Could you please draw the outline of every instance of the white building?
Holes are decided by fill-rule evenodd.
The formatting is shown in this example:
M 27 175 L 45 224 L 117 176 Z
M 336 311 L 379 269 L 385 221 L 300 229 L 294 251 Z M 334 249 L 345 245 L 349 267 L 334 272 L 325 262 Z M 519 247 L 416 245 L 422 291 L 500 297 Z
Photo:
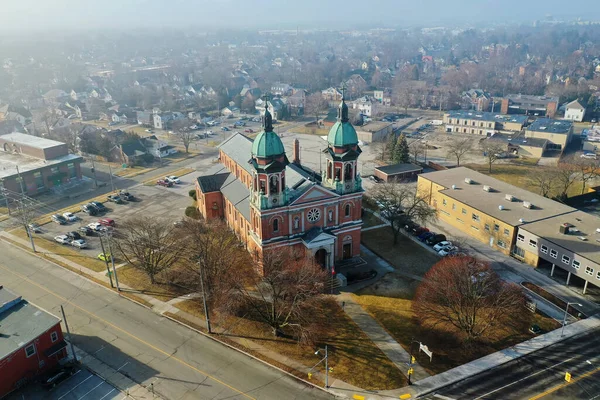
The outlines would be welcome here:
M 352 102 L 352 108 L 357 109 L 360 113 L 369 117 L 376 115 L 377 102 L 373 100 L 366 96 L 364 96 Z
M 576 99 L 566 105 L 565 114 L 564 119 L 577 122 L 582 122 L 585 114 L 586 110 Z

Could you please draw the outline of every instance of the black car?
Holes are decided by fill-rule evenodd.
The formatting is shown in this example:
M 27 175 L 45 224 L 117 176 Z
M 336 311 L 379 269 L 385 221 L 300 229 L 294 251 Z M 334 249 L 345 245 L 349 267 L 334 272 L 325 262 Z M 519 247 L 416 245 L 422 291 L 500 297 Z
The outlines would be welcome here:
M 66 380 L 70 377 L 77 371 L 75 367 L 71 366 L 66 366 L 60 369 L 55 370 L 47 374 L 41 378 L 41 385 L 50 390 L 56 387 L 57 385 Z
M 107 208 L 101 203 L 96 201 L 92 201 L 94 202 L 88 203 L 92 206 L 95 207 L 98 212 L 101 213 L 106 212 L 107 210 Z
M 63 216 L 56 214 L 55 214 L 51 216 L 52 221 L 61 225 L 67 224 L 68 221 Z
M 79 232 L 86 236 L 93 236 L 94 234 L 94 230 L 93 230 L 87 226 L 82 226 L 79 228 Z
M 135 197 L 130 193 L 126 191 L 121 191 L 119 194 L 121 198 L 127 201 L 135 201 Z
M 89 203 L 81 206 L 81 210 L 91 216 L 94 216 L 98 214 L 98 212 L 97 208 L 93 205 Z
M 65 233 L 67 234 L 65 235 L 73 240 L 76 240 L 81 239 L 81 235 L 79 233 L 75 231 Z
M 425 243 L 428 245 L 432 246 L 440 242 L 447 240 L 446 236 L 442 234 L 438 234 L 431 236 L 425 240 Z
M 122 198 L 118 195 L 108 195 L 107 200 L 111 202 L 113 202 L 117 204 L 122 204 L 124 203 Z

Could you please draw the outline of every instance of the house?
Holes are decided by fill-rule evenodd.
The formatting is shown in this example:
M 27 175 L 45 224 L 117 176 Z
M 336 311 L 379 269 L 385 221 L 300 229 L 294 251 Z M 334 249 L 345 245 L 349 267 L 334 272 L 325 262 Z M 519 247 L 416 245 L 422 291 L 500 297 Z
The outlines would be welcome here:
M 288 106 L 279 98 L 274 98 L 268 101 L 268 109 L 274 121 L 280 119 L 289 113 Z M 264 116 L 265 108 L 265 100 L 260 99 L 255 102 L 255 109 L 259 112 L 261 116 Z
M 361 75 L 357 74 L 353 74 L 345 83 L 347 90 L 347 94 L 351 98 L 356 98 L 362 95 L 366 89 L 368 85 L 365 79 Z
M 165 130 L 170 128 L 173 122 L 184 118 L 185 117 L 182 113 L 178 112 L 169 112 L 165 113 L 153 113 L 153 124 L 155 129 L 161 129 Z
M 574 100 L 566 105 L 565 110 L 565 115 L 564 119 L 576 122 L 582 122 L 584 118 L 586 110 L 579 102 L 578 100 Z
M 249 100 L 254 101 L 261 97 L 262 91 L 258 88 L 251 88 L 247 86 L 249 85 L 245 85 L 245 87 L 241 90 L 240 95 L 242 98 L 247 99 L 251 99 Z
M 290 84 L 280 83 L 279 82 L 272 85 L 270 90 L 273 95 L 276 96 L 287 96 L 291 95 L 293 91 L 293 87 Z
M 331 105 L 335 104 L 336 107 L 342 99 L 342 93 L 338 89 L 334 87 L 331 87 L 321 91 L 324 100 L 328 101 Z
M 162 158 L 176 153 L 179 151 L 174 147 L 159 139 L 154 135 L 148 137 L 142 138 L 142 142 L 147 152 L 155 157 Z
M 461 108 L 468 110 L 483 111 L 488 111 L 489 109 L 492 96 L 488 93 L 480 89 L 472 89 L 463 92 L 461 96 Z
M 376 116 L 377 111 L 377 102 L 372 98 L 368 96 L 364 96 L 356 100 L 351 103 L 353 109 L 357 109 L 360 114 L 370 117 Z
M 419 174 L 424 170 L 421 166 L 410 163 L 401 163 L 392 165 L 376 167 L 374 171 L 374 175 L 385 182 L 390 182 L 407 181 L 416 179 L 418 174 Z
M 135 165 L 138 159 L 149 153 L 147 149 L 144 145 L 141 140 L 135 140 L 133 141 L 117 145 L 111 150 L 111 158 L 115 161 L 124 164 L 131 165 Z
M 291 115 L 296 116 L 300 116 L 304 114 L 304 109 L 306 98 L 306 90 L 302 89 L 293 91 L 295 92 L 284 99 L 290 111 Z
M 137 111 L 136 114 L 137 124 L 143 126 L 153 126 L 154 122 L 153 121 L 153 113 L 149 111 Z
M 80 164 L 84 161 L 81 156 L 69 153 L 67 145 L 64 143 L 22 133 L 14 132 L 0 136 L 0 179 L 3 183 L 3 187 L 14 192 L 23 192 L 28 195 L 33 195 L 41 193 L 49 189 L 60 186 L 73 180 L 82 179 Z
M 0 390 L 0 398 L 19 388 L 36 377 L 57 366 L 60 361 L 67 357 L 66 344 L 63 335 L 59 318 L 31 303 L 4 287 L 0 286 Z

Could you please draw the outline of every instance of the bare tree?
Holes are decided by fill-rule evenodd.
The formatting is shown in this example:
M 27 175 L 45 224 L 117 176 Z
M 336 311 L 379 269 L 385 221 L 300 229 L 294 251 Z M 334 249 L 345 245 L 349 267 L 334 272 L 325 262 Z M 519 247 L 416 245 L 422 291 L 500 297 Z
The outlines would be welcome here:
M 179 140 L 183 145 L 185 149 L 186 154 L 189 153 L 189 147 L 191 143 L 194 139 L 196 135 L 195 134 L 191 127 L 196 123 L 189 119 L 181 119 L 183 120 L 178 120 L 173 123 L 173 129 L 177 136 L 178 136 Z
M 594 159 L 588 159 L 588 158 L 572 156 L 564 162 L 571 165 L 576 174 L 577 178 L 582 184 L 581 194 L 584 194 L 588 183 L 600 175 L 600 171 L 598 161 Z
M 528 179 L 529 185 L 532 187 L 537 188 L 540 194 L 541 195 L 549 198 L 554 191 L 556 184 L 556 168 L 536 168 L 529 174 Z
M 318 124 L 318 122 L 320 117 L 324 112 L 327 108 L 327 101 L 325 100 L 320 92 L 316 92 L 306 97 L 305 104 L 305 115 L 314 115 Z
M 425 150 L 425 143 L 419 140 L 414 140 L 409 146 L 410 152 L 415 162 L 418 162 L 418 157 L 423 154 L 424 154 Z
M 413 221 L 422 224 L 429 222 L 436 219 L 436 211 L 428 206 L 426 194 L 418 193 L 414 187 L 401 183 L 385 183 L 377 186 L 374 193 L 373 198 L 382 205 L 380 207 L 380 212 L 383 217 L 390 221 L 390 226 L 394 236 L 394 244 L 396 244 L 400 231 L 408 222 Z
M 491 138 L 481 141 L 480 146 L 483 151 L 487 161 L 488 167 L 488 172 L 491 173 L 492 171 L 492 165 L 501 157 L 503 152 L 507 150 L 507 145 L 500 141 Z
M 51 131 L 49 135 L 50 138 L 67 144 L 68 150 L 72 153 L 76 153 L 78 148 L 79 140 L 78 131 L 76 127 L 70 124 L 69 126 L 59 129 Z
M 252 314 L 261 321 L 270 326 L 274 335 L 279 336 L 283 334 L 285 329 L 290 329 L 296 333 L 297 337 L 306 336 L 312 323 L 312 316 L 315 309 L 322 300 L 328 275 L 315 261 L 313 257 L 304 256 L 288 248 L 287 250 L 268 251 L 264 253 L 258 267 L 262 267 L 262 275 L 257 271 L 252 275 L 238 274 L 230 275 L 228 294 L 221 306 L 228 310 L 237 313 L 242 309 Z
M 554 174 L 554 180 L 556 184 L 557 190 L 557 194 L 556 198 L 560 201 L 565 201 L 568 197 L 567 193 L 572 186 L 578 179 L 578 171 L 576 167 L 571 164 L 567 163 L 561 163 L 558 167 L 553 168 Z
M 447 157 L 451 157 L 455 159 L 458 167 L 463 156 L 472 148 L 473 140 L 472 138 L 462 137 L 463 138 L 457 137 L 452 140 L 448 146 L 447 151 Z
M 463 335 L 467 341 L 483 337 L 487 334 L 514 324 L 523 323 L 523 318 L 531 314 L 526 309 L 526 298 L 521 287 L 515 284 L 504 282 L 492 269 L 489 264 L 472 257 L 447 257 L 435 264 L 426 274 L 416 293 L 413 309 L 422 325 L 430 327 L 442 326 L 454 328 Z
M 170 268 L 181 259 L 183 242 L 180 238 L 172 221 L 165 219 L 146 218 L 141 216 L 131 218 L 122 222 L 122 226 L 119 230 L 119 235 L 115 237 L 116 248 L 129 264 L 145 272 L 154 285 L 157 275 Z

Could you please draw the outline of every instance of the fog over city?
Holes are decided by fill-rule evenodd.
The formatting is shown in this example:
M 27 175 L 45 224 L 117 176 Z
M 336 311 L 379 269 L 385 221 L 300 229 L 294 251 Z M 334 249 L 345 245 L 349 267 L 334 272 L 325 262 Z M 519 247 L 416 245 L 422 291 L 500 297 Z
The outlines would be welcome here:
M 139 27 L 154 29 L 161 27 L 192 28 L 199 30 L 218 28 L 261 28 L 266 29 L 291 27 L 331 29 L 347 29 L 357 26 L 373 25 L 396 26 L 431 26 L 437 24 L 469 24 L 481 26 L 540 19 L 550 15 L 572 18 L 582 17 L 593 18 L 600 15 L 600 8 L 595 0 L 575 0 L 568 3 L 558 0 L 510 0 L 502 1 L 480 0 L 425 0 L 421 1 L 401 0 L 377 0 L 368 2 L 353 0 L 306 0 L 302 1 L 258 0 L 249 1 L 239 0 L 127 0 L 82 1 L 74 0 L 24 0 L 20 1 L 3 1 L 0 17 L 0 29 L 20 33 L 43 30 L 50 28 L 65 31 L 76 29 L 102 30 L 110 27 L 126 30 Z

